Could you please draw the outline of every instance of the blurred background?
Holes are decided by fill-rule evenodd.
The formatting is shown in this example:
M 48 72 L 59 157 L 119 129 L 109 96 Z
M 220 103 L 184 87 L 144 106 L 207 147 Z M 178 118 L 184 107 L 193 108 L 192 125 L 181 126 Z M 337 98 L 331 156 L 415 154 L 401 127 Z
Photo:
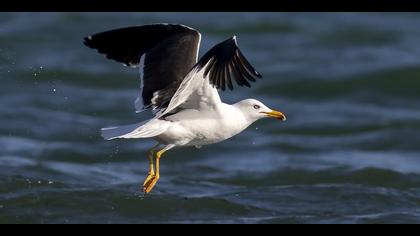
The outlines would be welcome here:
M 0 223 L 312 223 L 420 223 L 420 14 L 398 13 L 0 13 Z M 139 92 L 138 71 L 109 60 L 82 44 L 84 36 L 114 28 L 160 22 L 181 23 L 195 28 L 202 32 L 201 56 L 218 42 L 237 34 L 240 49 L 264 77 L 250 88 L 242 88 L 220 94 L 228 104 L 251 96 L 283 112 L 288 116 L 286 123 L 268 119 L 259 121 L 239 135 L 222 143 L 200 148 L 184 148 L 171 151 L 161 161 L 161 179 L 151 194 L 145 197 L 139 191 L 148 170 L 146 152 L 155 142 L 148 140 L 101 140 L 100 127 L 134 123 L 152 116 L 146 112 L 135 115 L 133 103 Z

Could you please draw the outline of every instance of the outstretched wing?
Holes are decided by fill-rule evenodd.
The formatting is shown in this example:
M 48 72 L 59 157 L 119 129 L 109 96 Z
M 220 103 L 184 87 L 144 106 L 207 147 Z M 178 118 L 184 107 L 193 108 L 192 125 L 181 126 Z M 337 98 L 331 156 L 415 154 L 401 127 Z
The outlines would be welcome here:
M 257 72 L 244 56 L 237 45 L 236 37 L 235 36 L 215 46 L 204 55 L 196 65 L 200 68 L 206 67 L 204 73 L 204 77 L 209 76 L 209 80 L 217 89 L 221 89 L 224 91 L 226 87 L 233 91 L 233 85 L 232 80 L 235 80 L 238 85 L 250 87 L 250 83 L 247 81 L 255 82 L 257 78 L 262 78 L 261 74 Z
M 142 57 L 144 54 L 144 64 L 140 70 L 142 70 L 141 96 L 135 101 L 141 101 L 142 108 L 146 108 L 153 107 L 157 108 L 166 107 L 187 73 L 189 72 L 196 62 L 201 37 L 199 32 L 186 26 L 170 24 L 153 24 L 151 25 L 139 26 L 117 29 L 96 34 L 85 38 L 84 44 L 91 48 L 97 49 L 99 53 L 105 54 L 107 58 L 112 59 L 132 67 L 137 67 L 140 63 Z M 153 98 L 158 93 L 160 95 Z
M 244 56 L 240 50 L 236 41 L 236 37 L 232 37 L 215 46 L 206 53 L 197 63 L 184 79 L 176 92 L 173 96 L 167 108 L 161 115 L 162 116 L 175 112 L 181 108 L 201 109 L 204 105 L 207 109 L 211 109 L 220 104 L 220 98 L 218 94 L 217 89 L 225 90 L 227 86 L 231 90 L 233 90 L 233 79 L 240 86 L 245 86 L 250 87 L 249 81 L 255 82 L 257 78 L 262 78 L 261 74 L 257 72 Z

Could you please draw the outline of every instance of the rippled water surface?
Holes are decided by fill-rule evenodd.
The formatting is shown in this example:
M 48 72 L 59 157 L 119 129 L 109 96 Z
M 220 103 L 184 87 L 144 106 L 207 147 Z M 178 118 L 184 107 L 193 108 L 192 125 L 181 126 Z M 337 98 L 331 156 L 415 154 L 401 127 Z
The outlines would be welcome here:
M 0 13 L 0 223 L 308 223 L 420 223 L 420 27 L 420 14 L 314 13 L 66 13 Z M 146 152 L 154 143 L 149 140 L 126 140 L 104 141 L 99 134 L 99 128 L 112 125 L 135 123 L 151 116 L 145 113 L 135 114 L 133 106 L 139 87 L 137 71 L 108 60 L 81 44 L 84 36 L 112 28 L 156 22 L 182 23 L 200 30 L 203 35 L 200 56 L 216 43 L 236 34 L 241 50 L 264 77 L 250 89 L 242 88 L 221 94 L 224 100 L 232 103 L 248 97 L 254 97 L 287 114 L 288 121 L 260 120 L 239 135 L 222 143 L 201 148 L 184 148 L 169 151 L 161 161 L 161 178 L 151 195 L 144 197 L 138 190 L 146 175 L 148 166 Z

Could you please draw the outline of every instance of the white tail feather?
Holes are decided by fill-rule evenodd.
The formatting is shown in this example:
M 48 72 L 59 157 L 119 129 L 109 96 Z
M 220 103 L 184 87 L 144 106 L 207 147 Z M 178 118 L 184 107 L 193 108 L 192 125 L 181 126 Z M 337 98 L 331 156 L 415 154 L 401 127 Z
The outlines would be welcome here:
M 165 131 L 164 126 L 159 125 L 157 126 L 153 126 L 153 122 L 160 122 L 157 120 L 151 119 L 153 120 L 147 120 L 143 122 L 135 124 L 127 125 L 116 127 L 112 127 L 102 128 L 101 131 L 102 137 L 106 140 L 110 140 L 118 138 L 127 138 L 125 139 L 134 138 L 148 138 L 156 136 L 160 134 Z
M 119 138 L 128 134 L 129 134 L 139 128 L 139 124 L 131 124 L 133 125 L 128 125 L 117 127 L 111 127 L 103 128 L 101 129 L 101 133 L 102 137 L 106 140 L 111 140 L 117 138 Z

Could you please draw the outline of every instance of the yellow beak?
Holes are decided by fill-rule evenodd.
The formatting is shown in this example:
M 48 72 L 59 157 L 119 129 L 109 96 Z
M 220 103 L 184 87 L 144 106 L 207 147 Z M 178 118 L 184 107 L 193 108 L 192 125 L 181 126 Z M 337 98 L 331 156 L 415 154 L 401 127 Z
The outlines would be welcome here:
M 265 114 L 269 117 L 275 118 L 280 120 L 284 121 L 286 120 L 286 116 L 281 112 L 279 111 L 273 110 L 270 112 L 260 112 Z

